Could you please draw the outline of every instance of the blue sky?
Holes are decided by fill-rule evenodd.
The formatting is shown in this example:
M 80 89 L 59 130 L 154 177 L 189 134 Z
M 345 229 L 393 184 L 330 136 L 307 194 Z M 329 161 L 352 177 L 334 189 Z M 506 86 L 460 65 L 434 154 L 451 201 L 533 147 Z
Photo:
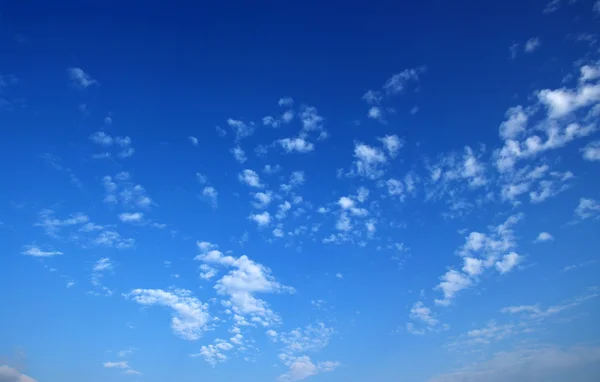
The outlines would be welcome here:
M 597 380 L 600 370 L 599 282 L 600 156 L 600 1 L 450 2 L 429 0 L 418 4 L 290 2 L 123 6 L 101 2 L 62 2 L 60 6 L 29 1 L 5 2 L 0 6 L 0 126 L 4 136 L 0 143 L 0 255 L 0 381 L 286 381 L 464 382 Z

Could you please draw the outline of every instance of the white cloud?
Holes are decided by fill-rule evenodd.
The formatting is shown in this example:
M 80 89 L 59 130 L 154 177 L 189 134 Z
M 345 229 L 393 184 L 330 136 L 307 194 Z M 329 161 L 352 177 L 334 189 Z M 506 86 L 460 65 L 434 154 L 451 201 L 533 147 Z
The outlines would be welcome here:
M 203 196 L 210 199 L 212 204 L 213 208 L 217 208 L 218 203 L 217 201 L 218 195 L 218 193 L 214 187 L 208 186 L 204 188 L 202 192 L 202 196 Z
M 68 218 L 62 220 L 55 217 L 54 215 L 54 211 L 49 209 L 45 209 L 39 212 L 39 221 L 33 226 L 42 227 L 47 235 L 53 237 L 57 237 L 60 230 L 65 227 L 76 225 L 81 225 L 88 222 L 89 220 L 88 216 L 82 213 L 71 214 Z
M 206 264 L 201 264 L 199 268 L 203 272 L 200 272 L 199 277 L 205 280 L 208 280 L 212 278 L 217 275 L 218 271 L 214 268 Z
M 114 247 L 120 249 L 125 249 L 133 247 L 136 241 L 132 238 L 123 238 L 118 232 L 114 231 L 105 230 L 98 235 L 92 242 L 97 245 L 101 245 L 109 247 Z
M 243 149 L 238 145 L 231 149 L 231 152 L 236 160 L 237 161 L 240 163 L 244 163 L 247 159 L 247 158 Z
M 277 237 L 279 238 L 284 237 L 284 233 L 282 229 L 277 228 L 272 231 L 273 236 Z
M 368 117 L 375 120 L 382 121 L 382 111 L 380 107 L 376 106 L 372 106 L 368 111 Z
M 281 166 L 277 165 L 270 165 L 268 164 L 264 166 L 263 171 L 264 173 L 269 174 L 273 174 L 278 172 L 281 170 Z
M 284 107 L 282 106 L 288 107 L 293 106 L 294 102 L 292 98 L 288 97 L 283 97 L 278 101 L 278 105 Z
M 592 84 L 583 83 L 576 89 L 569 89 L 563 88 L 552 90 L 548 89 L 540 90 L 537 94 L 539 101 L 547 108 L 549 118 L 555 119 L 563 117 L 578 110 L 579 109 L 596 103 L 600 101 L 600 84 Z
M 223 353 L 233 349 L 233 345 L 228 342 L 221 339 L 215 339 L 215 345 L 211 344 L 207 346 L 202 346 L 200 352 L 197 354 L 191 354 L 192 357 L 202 356 L 206 361 L 214 367 L 218 363 L 224 362 L 228 357 Z
M 299 117 L 302 123 L 303 128 L 302 131 L 305 134 L 312 131 L 323 131 L 324 118 L 318 114 L 318 110 L 312 106 L 307 106 L 302 108 L 301 112 L 299 113 Z
M 105 257 L 100 259 L 94 264 L 93 271 L 96 272 L 103 272 L 107 270 L 109 270 L 113 268 L 113 264 L 112 263 L 108 257 Z
M 383 86 L 384 91 L 389 94 L 396 94 L 402 92 L 408 82 L 414 82 L 418 80 L 420 75 L 425 71 L 425 67 L 417 67 L 419 68 L 406 69 L 401 72 L 395 74 L 386 81 Z
M 314 145 L 302 138 L 297 137 L 295 138 L 287 138 L 281 139 L 277 141 L 286 152 L 291 153 L 291 152 L 306 153 L 314 150 Z
M 335 277 L 339 279 L 343 279 L 343 274 L 339 273 L 336 273 Z
M 501 124 L 499 129 L 500 135 L 503 139 L 513 139 L 517 138 L 525 132 L 526 130 L 528 120 L 528 116 L 526 112 L 522 106 L 516 106 L 508 109 L 505 115 L 507 119 L 503 122 Z
M 189 141 L 193 144 L 191 145 L 198 146 L 199 142 L 197 138 L 193 136 L 190 136 L 188 137 Z
M 354 155 L 355 159 L 354 164 L 354 169 L 357 174 L 372 179 L 376 179 L 383 175 L 383 171 L 381 167 L 388 161 L 383 151 L 378 148 L 369 146 L 361 143 L 355 143 Z
M 410 311 L 410 318 L 414 320 L 422 321 L 430 327 L 434 327 L 438 325 L 439 321 L 435 319 L 431 310 L 425 306 L 423 302 L 419 301 L 413 305 Z
M 190 291 L 182 289 L 176 289 L 170 292 L 159 289 L 135 289 L 124 296 L 140 304 L 148 306 L 157 305 L 168 307 L 173 310 L 173 316 L 171 322 L 171 328 L 176 335 L 187 340 L 195 340 L 199 339 L 205 330 L 210 318 L 207 312 L 208 306 L 193 296 Z
M 195 259 L 211 265 L 218 265 L 232 269 L 216 283 L 215 288 L 218 294 L 228 296 L 230 306 L 234 313 L 242 318 L 250 315 L 250 322 L 259 324 L 263 326 L 267 326 L 280 321 L 279 317 L 271 310 L 266 302 L 256 297 L 256 294 L 289 292 L 293 293 L 294 289 L 278 283 L 271 274 L 271 270 L 264 266 L 251 260 L 245 255 L 238 258 L 230 256 L 225 256 L 210 243 L 200 242 L 198 246 L 201 253 Z
M 271 218 L 269 212 L 265 211 L 264 212 L 257 214 L 253 214 L 248 217 L 259 225 L 257 226 L 265 226 L 270 224 Z
M 519 382 L 539 381 L 554 382 L 571 381 L 575 375 L 578 382 L 593 382 L 597 380 L 597 368 L 591 367 L 600 362 L 600 347 L 580 346 L 562 347 L 552 346 L 523 347 L 510 351 L 503 351 L 495 353 L 490 359 L 473 363 L 457 371 L 439 375 L 428 380 L 428 382 L 502 382 L 506 381 Z
M 260 188 L 264 186 L 261 184 L 259 175 L 254 171 L 249 169 L 245 169 L 243 172 L 238 175 L 238 179 L 243 183 L 251 187 Z
M 535 241 L 536 242 L 543 242 L 550 241 L 554 240 L 554 238 L 550 233 L 546 232 L 540 232 L 537 237 Z
M 436 300 L 436 303 L 440 305 L 448 305 L 458 292 L 471 286 L 472 282 L 469 277 L 455 270 L 450 270 L 441 277 L 441 281 L 436 287 L 436 289 L 441 289 L 444 295 L 444 300 Z
M 123 374 L 132 375 L 141 375 L 141 373 L 140 372 L 133 369 L 131 367 L 128 363 L 128 361 L 111 361 L 107 362 L 103 363 L 104 368 L 114 368 L 121 369 L 123 370 Z
M 141 222 L 143 220 L 144 214 L 139 212 L 134 212 L 136 213 L 120 213 L 119 218 L 122 222 L 133 223 Z
M 525 42 L 524 51 L 527 53 L 535 52 L 533 51 L 537 50 L 541 45 L 541 39 L 538 37 L 533 37 L 529 39 Z
M 381 102 L 383 98 L 382 94 L 378 91 L 369 90 L 363 95 L 362 99 L 369 104 L 377 104 Z
M 242 121 L 229 118 L 227 122 L 234 132 L 236 136 L 236 142 L 244 138 L 251 136 L 254 132 L 254 128 L 252 125 L 248 125 Z
M 0 365 L 0 382 L 37 382 L 37 380 L 30 377 L 22 373 L 16 369 L 11 367 L 7 365 Z
M 510 253 L 503 256 L 501 260 L 497 261 L 495 265 L 498 271 L 502 274 L 509 272 L 516 266 L 521 262 L 522 258 L 521 256 L 514 252 L 510 252 Z
M 70 80 L 72 86 L 81 89 L 85 89 L 93 85 L 99 85 L 98 81 L 94 79 L 80 68 L 75 67 L 67 68 L 67 73 Z
M 397 155 L 400 149 L 404 146 L 404 142 L 396 135 L 388 135 L 377 139 L 383 144 L 383 145 L 388 154 L 391 158 L 395 158 Z
M 257 201 L 253 203 L 254 208 L 262 209 L 266 208 L 271 203 L 272 199 L 272 194 L 271 190 L 266 192 L 258 192 L 254 194 L 254 197 Z
M 108 361 L 110 362 L 104 362 L 103 365 L 106 368 L 112 368 L 127 369 L 131 366 L 128 365 L 128 361 L 118 361 L 114 362 Z
M 108 146 L 112 145 L 113 141 L 112 137 L 104 132 L 100 131 L 98 132 L 93 133 L 89 136 L 90 140 L 97 144 L 101 145 Z
M 579 204 L 575 210 L 575 214 L 581 219 L 596 218 L 600 217 L 600 203 L 599 203 L 593 199 L 584 198 L 580 198 Z
M 343 209 L 349 209 L 353 207 L 354 207 L 355 203 L 354 202 L 351 198 L 344 196 L 345 197 L 341 197 L 338 201 L 339 206 Z
M 586 160 L 591 161 L 600 161 L 600 140 L 597 140 L 592 142 L 588 144 L 580 150 L 583 154 L 583 158 Z
M 586 82 L 594 80 L 600 78 L 600 61 L 590 65 L 585 65 L 580 68 L 580 81 L 582 82 Z
M 59 255 L 63 255 L 63 253 L 59 251 L 45 251 L 39 248 L 38 246 L 34 245 L 28 245 L 24 247 L 22 254 L 24 255 L 38 257 L 50 257 Z
M 348 216 L 346 212 L 342 212 L 339 217 L 336 223 L 336 229 L 346 232 L 351 230 L 352 229 L 352 225 L 349 217 Z
M 287 212 L 291 209 L 291 205 L 288 201 L 284 201 L 283 203 L 278 205 L 278 210 L 276 214 L 276 218 L 280 220 L 285 218 L 287 216 Z

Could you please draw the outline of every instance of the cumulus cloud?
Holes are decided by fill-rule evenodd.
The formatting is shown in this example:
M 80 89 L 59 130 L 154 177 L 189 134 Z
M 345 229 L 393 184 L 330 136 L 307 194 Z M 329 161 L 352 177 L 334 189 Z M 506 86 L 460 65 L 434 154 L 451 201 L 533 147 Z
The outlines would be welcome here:
M 226 305 L 231 307 L 232 312 L 239 317 L 234 319 L 246 325 L 259 324 L 263 326 L 269 326 L 280 321 L 278 315 L 270 309 L 266 301 L 258 298 L 256 294 L 277 293 L 293 293 L 295 289 L 283 285 L 276 281 L 269 268 L 253 261 L 244 255 L 238 258 L 227 256 L 217 250 L 215 245 L 207 242 L 198 242 L 200 253 L 195 259 L 211 266 L 220 266 L 231 270 L 216 282 L 215 288 L 218 294 L 228 297 Z M 250 322 L 246 321 L 243 317 L 250 317 Z
M 575 214 L 581 219 L 586 219 L 593 218 L 595 219 L 600 217 L 600 203 L 593 199 L 585 198 L 580 198 L 579 204 L 575 210 Z
M 295 152 L 302 153 L 306 153 L 314 150 L 314 145 L 306 140 L 297 136 L 296 138 L 287 138 L 281 139 L 277 141 L 282 148 L 288 153 Z
M 594 141 L 590 143 L 581 149 L 582 154 L 584 159 L 590 161 L 600 161 L 600 140 L 596 141 Z
M 532 37 L 526 41 L 524 48 L 525 53 L 531 53 L 537 50 L 541 45 L 541 39 L 538 37 Z
M 161 289 L 135 289 L 123 296 L 134 301 L 141 305 L 148 306 L 158 305 L 170 308 L 172 312 L 171 328 L 176 335 L 186 340 L 196 340 L 200 338 L 205 330 L 210 318 L 208 312 L 208 305 L 195 298 L 189 290 L 181 289 L 175 289 L 171 291 L 165 291 Z
M 537 237 L 535 241 L 536 242 L 545 242 L 554 240 L 554 238 L 550 233 L 546 232 L 540 232 Z
M 75 67 L 71 67 L 67 69 L 67 73 L 70 81 L 70 84 L 74 87 L 80 89 L 85 89 L 91 86 L 95 85 L 99 85 L 98 81 L 94 79 L 80 68 Z
M 238 179 L 243 183 L 251 187 L 258 188 L 264 187 L 261 183 L 259 175 L 254 171 L 249 169 L 245 169 L 243 172 L 238 175 Z
M 142 221 L 144 216 L 144 214 L 139 212 L 134 212 L 136 213 L 122 213 L 119 215 L 119 219 L 123 222 L 132 223 L 138 223 Z
M 259 226 L 268 226 L 271 221 L 271 217 L 269 213 L 270 212 L 265 211 L 264 212 L 256 214 L 250 214 L 249 219 L 253 220 Z

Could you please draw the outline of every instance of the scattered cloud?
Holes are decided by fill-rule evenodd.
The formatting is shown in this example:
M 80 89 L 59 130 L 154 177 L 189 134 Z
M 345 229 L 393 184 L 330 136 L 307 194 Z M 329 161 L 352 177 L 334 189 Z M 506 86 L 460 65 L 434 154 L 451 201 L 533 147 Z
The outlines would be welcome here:
M 553 241 L 554 239 L 554 238 L 550 233 L 546 232 L 540 232 L 537 237 L 535 241 L 536 242 L 542 242 Z
M 196 340 L 200 338 L 205 330 L 210 318 L 208 312 L 208 305 L 202 303 L 196 298 L 192 294 L 189 290 L 181 289 L 175 289 L 171 291 L 165 291 L 161 289 L 135 289 L 123 296 L 134 301 L 143 306 L 150 306 L 157 305 L 170 308 L 173 312 L 173 316 L 171 322 L 171 327 L 174 333 L 179 337 L 186 340 Z
M 257 188 L 261 188 L 264 186 L 261 183 L 259 175 L 254 171 L 249 169 L 245 169 L 243 172 L 238 175 L 238 179 L 243 183 L 251 187 Z
M 63 253 L 59 251 L 46 251 L 39 248 L 38 246 L 34 245 L 28 245 L 24 247 L 22 254 L 24 255 L 36 257 L 51 257 L 59 255 L 63 255 Z
M 524 48 L 525 53 L 531 53 L 537 50 L 541 45 L 541 39 L 538 37 L 532 37 L 526 41 Z
M 80 68 L 75 67 L 67 68 L 67 72 L 70 82 L 71 86 L 80 89 L 86 89 L 91 86 L 98 86 L 99 82 L 91 77 L 90 75 L 85 72 Z

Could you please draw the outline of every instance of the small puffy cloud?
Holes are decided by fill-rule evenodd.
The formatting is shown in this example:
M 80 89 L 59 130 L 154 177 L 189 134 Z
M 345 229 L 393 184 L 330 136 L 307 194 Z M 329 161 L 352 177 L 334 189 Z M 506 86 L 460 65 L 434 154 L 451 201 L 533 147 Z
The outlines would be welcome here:
M 590 143 L 584 147 L 580 150 L 582 152 L 583 156 L 584 159 L 590 161 L 600 161 L 600 140 L 596 141 L 594 141 Z
M 197 138 L 193 136 L 190 136 L 188 137 L 189 141 L 193 144 L 191 145 L 198 146 L 199 142 Z
M 58 251 L 46 251 L 39 248 L 38 246 L 34 245 L 26 245 L 21 253 L 24 255 L 36 257 L 50 257 L 59 255 L 63 255 L 63 253 Z
M 264 186 L 261 184 L 259 175 L 254 171 L 249 169 L 245 169 L 243 172 L 238 175 L 238 179 L 243 183 L 251 187 L 260 188 Z
M 80 68 L 75 67 L 67 68 L 67 73 L 71 84 L 74 88 L 85 89 L 91 86 L 95 85 L 99 85 L 98 81 L 94 79 Z
M 101 145 L 108 146 L 112 145 L 113 141 L 112 137 L 104 132 L 100 131 L 101 132 L 96 132 L 90 135 L 90 140 L 95 143 Z
M 538 37 L 533 37 L 529 39 L 525 42 L 524 51 L 527 53 L 535 52 L 533 51 L 537 50 L 541 45 L 541 39 Z
M 355 203 L 354 202 L 351 198 L 344 196 L 345 197 L 341 197 L 338 201 L 339 206 L 343 209 L 349 209 L 353 207 Z
M 593 199 L 584 198 L 580 198 L 579 204 L 575 210 L 575 214 L 581 219 L 596 218 L 600 217 L 600 203 Z
M 388 154 L 391 158 L 395 158 L 402 147 L 403 147 L 404 143 L 397 135 L 388 135 L 377 139 L 383 144 L 383 145 Z
M 207 312 L 208 306 L 193 296 L 190 291 L 182 289 L 178 289 L 171 291 L 166 291 L 159 289 L 135 289 L 124 296 L 134 301 L 141 305 L 148 306 L 158 305 L 170 308 L 172 312 L 171 328 L 176 335 L 186 340 L 195 340 L 199 339 L 205 330 L 210 318 Z
M 272 199 L 272 192 L 268 191 L 266 192 L 259 192 L 254 194 L 254 198 L 257 200 L 253 204 L 254 207 L 259 209 L 263 209 L 265 208 L 271 203 Z
M 522 257 L 515 252 L 511 252 L 503 256 L 501 260 L 497 261 L 495 264 L 497 270 L 502 274 L 509 272 L 516 266 L 521 262 Z
M 470 278 L 464 274 L 455 270 L 450 270 L 441 277 L 441 281 L 436 288 L 443 291 L 444 296 L 444 300 L 436 300 L 437 305 L 448 305 L 458 292 L 471 286 L 472 282 Z
M 343 279 L 343 274 L 341 273 L 336 273 L 335 277 L 339 279 Z
M 387 158 L 382 150 L 378 148 L 369 146 L 362 143 L 355 143 L 354 155 L 355 159 L 354 164 L 354 169 L 357 174 L 372 179 L 379 178 L 383 173 L 382 166 L 387 162 Z
M 362 97 L 363 100 L 369 104 L 377 104 L 381 102 L 383 98 L 381 92 L 372 90 L 368 90 Z
M 546 232 L 540 232 L 537 237 L 535 241 L 536 242 L 545 242 L 554 240 L 554 238 L 550 233 Z
M 252 125 L 248 125 L 244 122 L 240 120 L 237 120 L 229 118 L 226 123 L 231 127 L 234 132 L 236 136 L 236 142 L 244 138 L 251 136 L 254 132 L 254 128 Z
M 297 137 L 295 138 L 284 138 L 277 141 L 282 148 L 288 153 L 295 152 L 302 153 L 306 153 L 314 150 L 314 145 L 303 138 Z
M 259 225 L 257 226 L 265 226 L 269 224 L 271 220 L 271 216 L 270 216 L 269 212 L 265 211 L 259 214 L 253 214 L 248 217 Z
M 382 121 L 383 118 L 382 113 L 383 115 L 381 108 L 377 106 L 373 106 L 369 109 L 368 113 L 368 117 L 375 120 Z
M 237 161 L 240 163 L 244 163 L 247 159 L 244 150 L 238 145 L 231 149 L 231 152 L 236 160 Z
M 204 188 L 202 192 L 202 196 L 206 198 L 209 198 L 214 209 L 217 207 L 217 202 L 218 194 L 217 190 L 214 187 L 208 186 Z
M 132 223 L 138 223 L 142 221 L 144 216 L 144 214 L 139 212 L 134 212 L 136 213 L 122 213 L 119 215 L 119 219 L 123 222 Z
M 278 228 L 277 228 L 272 231 L 273 236 L 274 236 L 279 238 L 284 237 L 284 231 L 282 229 Z
M 284 106 L 287 107 L 293 106 L 294 102 L 292 98 L 288 97 L 283 97 L 278 101 L 278 105 L 284 107 Z
M 526 130 L 528 120 L 528 116 L 522 106 L 516 106 L 508 109 L 505 114 L 506 120 L 501 123 L 499 130 L 500 136 L 504 139 L 514 139 L 518 137 L 523 134 Z

